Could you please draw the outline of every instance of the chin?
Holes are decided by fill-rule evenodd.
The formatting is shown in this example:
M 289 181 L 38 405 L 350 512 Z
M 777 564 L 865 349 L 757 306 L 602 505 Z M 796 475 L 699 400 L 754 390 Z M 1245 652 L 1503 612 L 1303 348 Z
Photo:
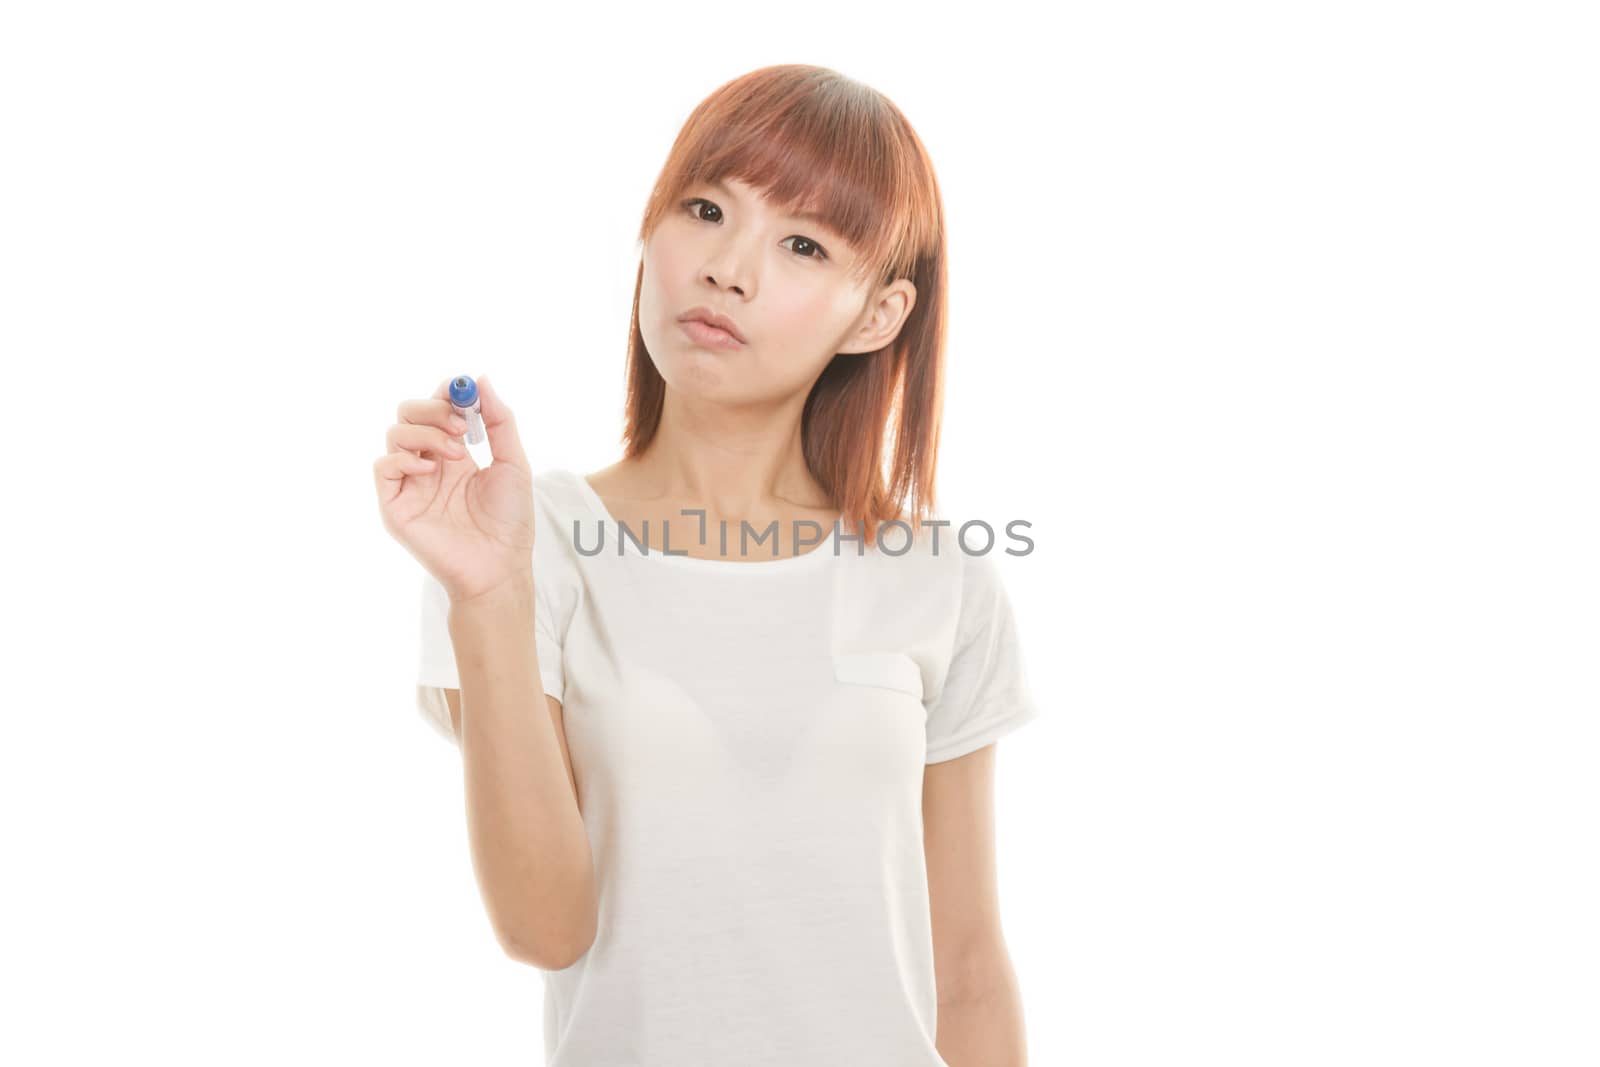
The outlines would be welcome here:
M 725 357 L 729 354 L 701 348 L 685 340 L 680 343 L 669 343 L 662 347 L 646 344 L 655 368 L 669 387 L 682 394 L 708 400 L 728 400 L 738 378 L 730 370 Z

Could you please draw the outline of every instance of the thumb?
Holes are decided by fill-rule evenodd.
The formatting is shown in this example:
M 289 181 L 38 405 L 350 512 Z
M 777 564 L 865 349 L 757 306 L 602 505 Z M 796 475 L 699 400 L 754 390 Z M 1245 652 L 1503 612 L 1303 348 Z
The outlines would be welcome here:
M 502 400 L 486 376 L 480 376 L 477 381 L 480 398 L 480 409 L 494 462 L 506 462 L 530 474 L 531 470 L 518 433 L 514 414 Z

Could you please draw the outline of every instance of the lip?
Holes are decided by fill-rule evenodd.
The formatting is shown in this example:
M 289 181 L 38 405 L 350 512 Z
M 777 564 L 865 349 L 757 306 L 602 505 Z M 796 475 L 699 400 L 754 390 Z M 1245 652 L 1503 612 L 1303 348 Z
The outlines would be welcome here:
M 715 312 L 703 305 L 694 307 L 679 316 L 678 320 L 680 324 L 685 324 L 697 322 L 720 331 L 719 336 L 725 335 L 740 344 L 745 343 L 746 339 L 735 322 L 726 316 Z
M 743 343 L 731 334 L 719 328 L 711 326 L 700 320 L 692 319 L 679 321 L 680 329 L 693 341 L 702 347 L 726 350 L 735 350 L 743 347 Z

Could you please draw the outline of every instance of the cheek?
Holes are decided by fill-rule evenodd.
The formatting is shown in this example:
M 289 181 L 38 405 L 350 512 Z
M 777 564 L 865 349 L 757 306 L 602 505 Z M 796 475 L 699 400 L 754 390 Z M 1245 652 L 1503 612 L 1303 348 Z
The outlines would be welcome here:
M 672 240 L 670 235 L 664 234 L 646 244 L 643 256 L 647 272 L 653 272 L 657 278 L 670 277 L 678 277 L 689 257 L 685 242 Z
M 839 335 L 849 327 L 857 308 L 833 286 L 819 283 L 802 284 L 769 287 L 767 295 L 770 299 L 768 311 L 762 318 L 770 329 L 776 327 L 780 335 L 791 339 L 793 348 L 809 352 L 821 351 L 838 339 Z
M 663 265 L 661 252 L 658 246 L 652 242 L 645 245 L 642 254 L 643 277 L 640 294 L 641 310 L 647 312 L 658 302 L 661 284 Z
M 669 301 L 681 298 L 681 294 L 675 295 L 682 285 L 685 269 L 692 271 L 687 277 L 693 278 L 692 268 L 689 262 L 693 254 L 684 241 L 674 239 L 671 233 L 659 232 L 643 245 L 641 258 L 644 274 L 642 301 L 647 295 L 657 300 Z M 671 222 L 661 224 L 664 231 Z

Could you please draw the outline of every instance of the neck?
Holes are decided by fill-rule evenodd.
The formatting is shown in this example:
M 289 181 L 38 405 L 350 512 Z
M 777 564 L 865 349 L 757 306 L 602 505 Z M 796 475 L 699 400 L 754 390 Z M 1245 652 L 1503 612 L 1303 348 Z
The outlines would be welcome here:
M 702 501 L 714 512 L 724 515 L 755 515 L 778 507 L 829 508 L 830 501 L 805 464 L 800 427 L 805 395 L 772 404 L 737 407 L 692 402 L 668 388 L 661 421 L 648 449 L 631 466 L 639 494 L 653 498 Z

